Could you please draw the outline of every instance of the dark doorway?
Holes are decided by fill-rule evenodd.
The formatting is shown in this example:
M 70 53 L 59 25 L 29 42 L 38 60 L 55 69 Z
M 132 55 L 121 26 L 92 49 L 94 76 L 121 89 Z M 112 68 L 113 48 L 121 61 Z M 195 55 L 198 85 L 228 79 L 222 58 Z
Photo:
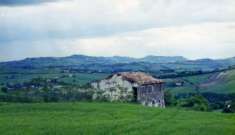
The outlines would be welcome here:
M 152 105 L 155 105 L 155 101 L 153 99 L 152 101 Z
M 133 87 L 133 102 L 137 102 L 137 87 Z

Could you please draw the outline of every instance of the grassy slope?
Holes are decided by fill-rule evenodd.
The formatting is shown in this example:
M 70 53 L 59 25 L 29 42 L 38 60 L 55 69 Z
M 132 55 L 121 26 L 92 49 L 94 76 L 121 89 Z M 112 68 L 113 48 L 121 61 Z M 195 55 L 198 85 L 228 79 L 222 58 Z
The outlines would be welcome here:
M 235 93 L 235 70 L 228 70 L 230 71 L 226 71 L 224 76 L 220 77 L 217 77 L 220 79 L 216 79 L 216 76 L 214 80 L 210 80 L 211 85 L 210 83 L 207 87 L 200 87 L 199 91 L 200 90 L 202 92 L 206 92 L 223 93 Z M 206 84 L 211 77 L 214 76 L 215 76 L 219 73 L 215 73 L 211 74 L 207 74 L 194 76 L 185 77 L 183 78 L 199 86 L 201 84 Z M 185 86 L 181 87 L 169 88 L 166 88 L 170 90 L 175 94 L 182 93 L 188 93 L 195 92 L 195 87 L 190 84 L 186 83 Z
M 4 135 L 56 135 L 66 135 L 64 134 L 73 135 L 82 134 L 86 135 L 91 134 L 118 134 L 116 135 L 125 134 L 133 135 L 146 134 L 183 135 L 226 135 L 235 135 L 235 115 L 229 114 L 195 112 L 191 111 L 186 111 L 175 109 L 167 109 L 149 108 L 137 105 L 110 103 L 53 103 L 47 104 L 43 104 L 8 104 L 0 106 L 0 133 Z
M 174 87 L 166 88 L 166 90 L 170 90 L 173 94 L 178 95 L 176 94 L 187 93 L 195 93 L 195 86 L 193 86 L 193 85 L 186 82 L 184 86 L 180 87 Z M 188 77 L 178 78 L 175 80 L 179 79 L 180 80 L 184 79 L 189 81 L 195 84 L 199 84 L 207 80 L 212 74 L 205 74 L 203 75 L 190 76 Z M 169 81 L 171 81 L 170 79 Z
M 171 88 L 173 87 L 164 89 L 167 90 L 169 90 L 173 95 L 182 94 L 191 93 L 195 93 L 195 91 L 193 87 L 189 86 L 185 86 L 183 87 L 175 87 Z
M 235 93 L 235 70 L 229 70 L 231 71 L 227 71 L 223 81 L 220 82 L 222 83 L 217 83 L 217 85 L 214 85 L 208 88 L 207 90 L 208 92 L 209 88 L 214 91 L 218 93 Z

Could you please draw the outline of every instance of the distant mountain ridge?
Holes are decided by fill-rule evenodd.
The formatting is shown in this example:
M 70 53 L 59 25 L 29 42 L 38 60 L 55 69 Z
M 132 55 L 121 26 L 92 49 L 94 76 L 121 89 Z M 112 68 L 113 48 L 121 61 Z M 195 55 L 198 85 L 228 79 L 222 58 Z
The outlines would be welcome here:
M 105 61 L 105 62 L 116 63 L 124 63 L 141 62 L 146 62 L 157 63 L 161 63 L 178 62 L 186 61 L 189 60 L 181 56 L 157 56 L 151 55 L 141 58 L 135 58 L 123 56 L 114 56 L 110 57 L 96 56 L 78 55 L 70 55 L 72 56 L 62 57 L 47 57 L 31 58 L 27 58 L 21 61 L 27 60 L 32 61 L 32 60 L 41 59 L 60 60 L 81 61 L 79 62 L 84 63 L 82 62 L 91 63 L 101 63 Z
M 136 58 L 119 56 L 107 57 L 100 57 L 81 55 L 73 55 L 66 57 L 47 57 L 31 58 L 27 58 L 23 60 L 6 62 L 0 62 L 0 70 L 5 71 L 9 71 L 9 68 L 12 72 L 16 69 L 49 68 L 56 67 L 66 69 L 72 69 L 77 71 L 92 72 L 111 72 L 134 71 L 139 71 L 159 73 L 160 72 L 166 72 L 197 71 L 201 70 L 204 71 L 211 71 L 213 70 L 227 68 L 227 67 L 235 65 L 235 57 L 224 59 L 212 60 L 214 59 L 207 59 L 189 60 L 181 56 L 155 56 L 151 55 L 141 58 Z
M 66 62 L 62 64 L 69 64 L 67 63 L 74 64 L 86 64 L 95 63 L 99 63 L 103 64 L 104 63 L 108 64 L 127 63 L 141 62 L 160 63 L 165 63 L 178 62 L 187 61 L 187 59 L 181 56 L 154 56 L 152 55 L 141 58 L 135 58 L 122 56 L 104 57 L 98 56 L 100 57 L 81 55 L 70 55 L 72 56 L 62 57 L 45 57 L 31 58 L 27 58 L 22 60 L 5 62 L 0 62 L 3 63 L 18 63 L 22 62 L 25 63 L 32 62 L 32 63 L 40 61 L 40 62 L 55 62 L 59 61 L 64 62 Z M 40 63 L 42 64 L 44 63 Z

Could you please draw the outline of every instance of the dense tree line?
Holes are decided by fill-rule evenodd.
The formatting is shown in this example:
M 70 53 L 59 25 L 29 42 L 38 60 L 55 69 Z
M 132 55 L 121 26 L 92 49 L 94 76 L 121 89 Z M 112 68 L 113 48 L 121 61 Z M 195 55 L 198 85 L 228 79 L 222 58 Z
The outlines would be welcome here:
M 183 94 L 178 94 L 177 96 L 173 96 L 170 91 L 166 91 L 165 94 L 165 100 L 166 106 L 170 106 L 181 107 L 194 110 L 203 111 L 207 111 L 220 110 L 225 113 L 235 113 L 235 94 L 226 94 L 208 93 L 197 94 L 193 93 Z
M 96 99 L 98 101 L 108 101 L 106 97 L 100 96 L 103 94 L 93 90 L 89 85 L 84 85 L 83 87 L 71 85 L 62 82 L 58 82 L 56 79 L 47 80 L 40 78 L 36 78 L 28 82 L 23 83 L 22 87 L 18 87 L 21 89 L 14 90 L 8 89 L 15 86 L 2 87 L 0 94 L 0 102 L 54 102 L 77 101 L 93 101 L 95 92 L 97 96 Z M 170 91 L 165 91 L 165 100 L 166 106 L 180 107 L 194 110 L 203 111 L 219 110 L 223 110 L 223 112 L 230 113 L 235 112 L 235 103 L 234 105 L 235 98 L 235 94 L 226 94 L 206 93 L 202 93 L 199 95 L 194 93 L 184 94 L 179 94 L 174 97 Z

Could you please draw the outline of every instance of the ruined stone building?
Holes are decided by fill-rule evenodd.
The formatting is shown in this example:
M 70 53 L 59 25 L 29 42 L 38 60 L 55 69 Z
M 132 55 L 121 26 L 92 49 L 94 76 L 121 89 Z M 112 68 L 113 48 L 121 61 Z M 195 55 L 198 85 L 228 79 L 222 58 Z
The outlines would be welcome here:
M 106 98 L 110 101 L 132 101 L 140 103 L 147 106 L 161 107 L 165 107 L 164 97 L 163 86 L 163 81 L 162 81 L 142 72 L 124 72 L 120 73 L 114 74 L 105 79 L 91 84 L 93 88 L 95 88 L 98 94 L 94 94 L 94 99 L 95 99 L 101 96 Z

